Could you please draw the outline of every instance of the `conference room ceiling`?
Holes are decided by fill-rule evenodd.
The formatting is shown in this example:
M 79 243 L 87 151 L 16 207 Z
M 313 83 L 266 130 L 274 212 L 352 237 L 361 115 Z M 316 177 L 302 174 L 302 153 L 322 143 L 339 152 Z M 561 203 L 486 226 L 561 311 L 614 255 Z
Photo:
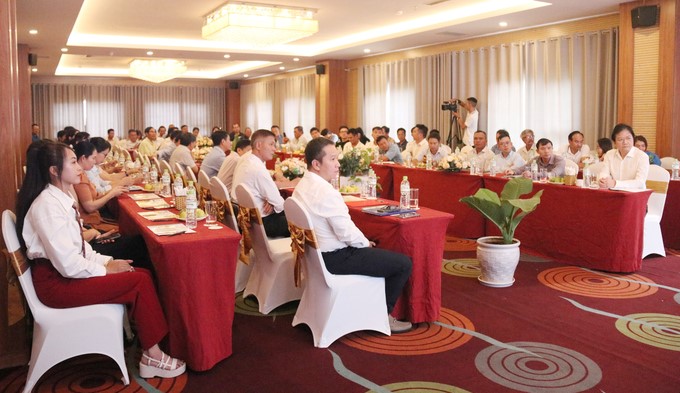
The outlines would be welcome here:
M 318 34 L 276 47 L 260 48 L 252 46 L 230 47 L 221 42 L 201 39 L 203 17 L 223 4 L 223 0 L 73 0 L 66 1 L 44 0 L 17 0 L 18 43 L 27 45 L 38 58 L 35 75 L 44 76 L 61 75 L 128 78 L 128 64 L 134 59 L 178 59 L 187 62 L 187 79 L 237 80 L 290 71 L 312 66 L 319 61 L 331 59 L 353 59 L 405 49 L 493 34 L 547 24 L 617 12 L 620 0 L 556 0 L 549 2 L 526 0 L 265 0 L 259 3 L 291 6 L 315 9 L 319 27 Z M 28 34 L 31 29 L 39 30 L 37 34 Z M 500 27 L 499 22 L 506 22 L 508 26 Z

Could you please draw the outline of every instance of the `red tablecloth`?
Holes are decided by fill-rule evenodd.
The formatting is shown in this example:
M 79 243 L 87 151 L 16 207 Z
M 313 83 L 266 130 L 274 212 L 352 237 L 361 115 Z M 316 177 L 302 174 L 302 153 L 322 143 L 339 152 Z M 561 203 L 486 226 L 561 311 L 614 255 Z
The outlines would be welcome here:
M 440 211 L 454 214 L 455 218 L 450 223 L 446 233 L 453 236 L 465 238 L 476 238 L 484 236 L 484 220 L 481 215 L 459 201 L 463 197 L 474 194 L 482 185 L 482 177 L 471 175 L 467 173 L 455 173 L 403 167 L 404 166 L 392 166 L 393 182 L 393 200 L 399 200 L 400 184 L 403 176 L 408 176 L 410 187 L 419 189 L 419 205 Z
M 680 250 L 680 180 L 671 180 L 669 184 L 664 210 L 661 222 L 661 227 L 665 246 L 672 249 Z
M 394 197 L 393 179 L 392 168 L 396 165 L 390 164 L 372 164 L 372 169 L 373 167 L 375 173 L 378 178 L 378 183 L 380 187 L 378 194 L 381 198 L 395 200 Z
M 234 280 L 236 261 L 236 251 L 239 245 L 240 235 L 225 226 L 219 230 L 208 230 L 200 221 L 196 233 L 173 236 L 156 236 L 146 226 L 163 223 L 148 221 L 136 213 L 142 211 L 132 199 L 122 195 L 119 199 L 120 211 L 119 221 L 121 232 L 127 234 L 142 234 L 147 245 L 157 274 L 159 296 L 169 327 L 169 334 L 166 338 L 170 355 L 186 361 L 189 368 L 196 371 L 205 371 L 232 354 L 232 325 L 234 314 Z
M 570 186 L 534 183 L 534 193 L 543 188 L 541 203 L 534 212 L 525 217 L 516 230 L 515 236 L 522 242 L 522 246 L 564 263 L 613 272 L 633 272 L 639 270 L 642 262 L 643 226 L 646 207 L 651 191 L 632 193 L 617 191 L 587 189 Z M 508 179 L 484 176 L 485 187 L 499 193 Z M 486 235 L 500 235 L 497 227 L 489 221 L 486 224 Z
M 422 208 L 417 212 L 422 216 L 405 219 L 394 217 L 379 217 L 362 212 L 360 207 L 370 205 L 375 205 L 376 201 L 348 203 L 350 215 L 355 223 L 365 235 L 369 239 L 377 242 L 378 247 L 402 253 L 409 256 L 413 262 L 413 268 L 411 276 L 405 287 L 403 292 L 396 305 L 393 314 L 396 318 L 408 320 L 415 323 L 436 321 L 440 315 L 441 299 L 441 272 L 446 230 L 449 223 L 454 217 L 450 214 L 426 208 Z

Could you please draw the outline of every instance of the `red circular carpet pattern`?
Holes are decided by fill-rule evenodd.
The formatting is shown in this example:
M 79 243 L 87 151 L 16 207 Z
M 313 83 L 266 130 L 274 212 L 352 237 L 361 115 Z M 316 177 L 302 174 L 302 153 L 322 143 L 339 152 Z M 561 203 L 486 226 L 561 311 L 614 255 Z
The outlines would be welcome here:
M 601 274 L 590 272 L 578 267 L 558 267 L 542 271 L 538 276 L 539 281 L 547 286 L 560 291 L 573 294 L 599 298 L 620 299 L 626 299 L 642 297 L 653 295 L 657 292 L 658 288 L 654 286 L 646 285 L 644 283 L 654 283 L 653 281 L 643 276 L 636 274 L 623 274 L 605 273 Z
M 536 356 L 511 349 L 507 349 L 495 346 L 490 346 L 479 352 L 475 360 L 475 364 L 479 372 L 490 380 L 498 384 L 518 391 L 529 392 L 581 392 L 595 387 L 602 380 L 602 372 L 599 366 L 589 358 L 573 350 L 555 345 L 535 342 L 512 342 L 506 344 L 532 351 Z
M 447 351 L 459 347 L 469 341 L 472 337 L 463 333 L 449 329 L 433 323 L 419 323 L 411 332 L 386 336 L 378 332 L 364 331 L 353 333 L 344 337 L 338 341 L 355 348 L 370 352 L 382 354 L 407 356 L 432 354 Z M 442 308 L 438 322 L 463 328 L 474 331 L 474 325 L 468 318 L 450 309 Z
M 114 361 L 107 357 L 95 355 L 89 355 L 68 360 L 57 365 L 46 372 L 34 388 L 34 392 L 73 393 L 108 393 L 119 392 L 123 393 L 142 392 L 148 392 L 135 379 L 130 373 L 130 384 L 126 386 L 122 383 L 120 371 Z M 175 378 L 156 378 L 144 380 L 146 384 L 162 392 L 183 392 L 188 379 L 187 373 Z M 0 392 L 22 392 L 27 377 L 28 367 L 21 367 L 3 379 L 0 388 Z
M 242 291 L 236 295 L 235 304 L 235 313 L 254 316 L 273 316 L 290 315 L 296 312 L 299 302 L 297 301 L 287 303 L 278 307 L 266 315 L 259 312 L 257 299 L 253 296 L 249 296 L 244 299 Z

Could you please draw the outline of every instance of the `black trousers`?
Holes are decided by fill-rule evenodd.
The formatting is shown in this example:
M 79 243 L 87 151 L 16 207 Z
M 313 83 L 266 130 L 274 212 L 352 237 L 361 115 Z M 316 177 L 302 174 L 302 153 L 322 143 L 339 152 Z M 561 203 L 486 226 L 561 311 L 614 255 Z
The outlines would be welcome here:
M 411 274 L 412 268 L 412 262 L 408 256 L 395 252 L 377 248 L 360 248 L 348 247 L 334 251 L 321 253 L 327 269 L 331 274 L 345 275 L 354 274 L 385 278 L 385 290 L 388 313 L 391 313 L 401 293 L 404 286 Z
M 286 237 L 290 236 L 287 220 L 283 211 L 279 213 L 273 213 L 268 216 L 262 218 L 264 228 L 267 236 L 271 238 L 276 237 Z
M 122 236 L 109 243 L 98 243 L 94 240 L 91 244 L 92 248 L 100 254 L 111 256 L 115 259 L 128 259 L 133 261 L 133 266 L 145 268 L 155 274 L 154 268 L 149 256 L 147 247 L 141 235 L 135 235 L 133 236 Z

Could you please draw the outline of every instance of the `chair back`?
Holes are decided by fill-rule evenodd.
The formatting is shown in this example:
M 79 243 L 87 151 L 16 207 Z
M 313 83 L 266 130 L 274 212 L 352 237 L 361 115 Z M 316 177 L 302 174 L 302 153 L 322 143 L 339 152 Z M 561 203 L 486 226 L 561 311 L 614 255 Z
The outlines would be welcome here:
M 151 160 L 152 160 L 153 165 L 155 165 L 157 169 L 157 171 L 161 171 L 161 175 L 162 173 L 162 171 L 160 163 L 157 157 L 156 156 L 152 156 Z
M 664 169 L 671 170 L 672 168 L 672 164 L 674 163 L 675 159 L 674 157 L 664 157 L 660 159 L 661 163 L 661 167 Z
M 228 190 L 224 184 L 217 176 L 210 178 L 209 187 L 213 201 L 218 203 L 217 212 L 218 210 L 217 216 L 218 220 L 240 234 L 240 232 L 231 202 Z
M 162 159 L 161 161 L 160 159 L 160 165 L 159 169 L 160 171 L 160 175 L 162 175 L 165 170 L 167 170 L 170 176 L 174 178 L 174 172 L 171 166 L 170 165 L 166 160 Z
M 667 170 L 657 165 L 650 165 L 646 183 L 646 187 L 654 191 L 648 201 L 648 214 L 654 214 L 660 217 L 662 216 L 666 198 L 668 186 L 670 181 L 670 175 Z
M 575 173 L 578 173 L 579 169 L 579 167 L 576 163 L 569 159 L 565 159 L 565 169 L 568 168 L 573 168 L 571 169 L 575 171 Z
M 42 320 L 42 311 L 49 309 L 38 299 L 32 279 L 31 269 L 28 261 L 25 256 L 24 250 L 21 247 L 16 230 L 16 217 L 14 213 L 9 210 L 5 210 L 2 214 L 2 233 L 7 249 L 10 262 L 17 276 L 27 302 L 35 320 L 39 322 Z
M 600 172 L 603 170 L 604 166 L 604 162 L 597 162 L 589 166 L 589 170 L 591 171 L 591 173 L 599 177 Z
M 239 205 L 239 210 L 238 223 L 242 233 L 244 241 L 244 254 L 249 252 L 250 246 L 255 250 L 255 254 L 266 252 L 271 260 L 273 253 L 270 247 L 263 224 L 260 211 L 256 206 L 255 200 L 250 190 L 244 184 L 240 184 L 235 188 L 235 192 Z
M 209 178 L 207 174 L 203 170 L 199 170 L 198 176 L 197 183 L 199 194 L 199 203 L 202 208 L 205 202 L 212 200 L 212 195 L 211 197 Z M 186 169 L 189 171 L 191 169 Z
M 296 263 L 295 268 L 295 275 L 296 283 L 300 282 L 299 278 L 301 272 L 304 273 L 305 280 L 311 280 L 318 283 L 323 282 L 329 287 L 333 279 L 333 275 L 326 269 L 321 252 L 319 249 L 312 222 L 307 212 L 300 202 L 295 197 L 288 197 L 284 203 L 284 210 L 289 224 L 291 235 L 291 247 L 295 256 Z

